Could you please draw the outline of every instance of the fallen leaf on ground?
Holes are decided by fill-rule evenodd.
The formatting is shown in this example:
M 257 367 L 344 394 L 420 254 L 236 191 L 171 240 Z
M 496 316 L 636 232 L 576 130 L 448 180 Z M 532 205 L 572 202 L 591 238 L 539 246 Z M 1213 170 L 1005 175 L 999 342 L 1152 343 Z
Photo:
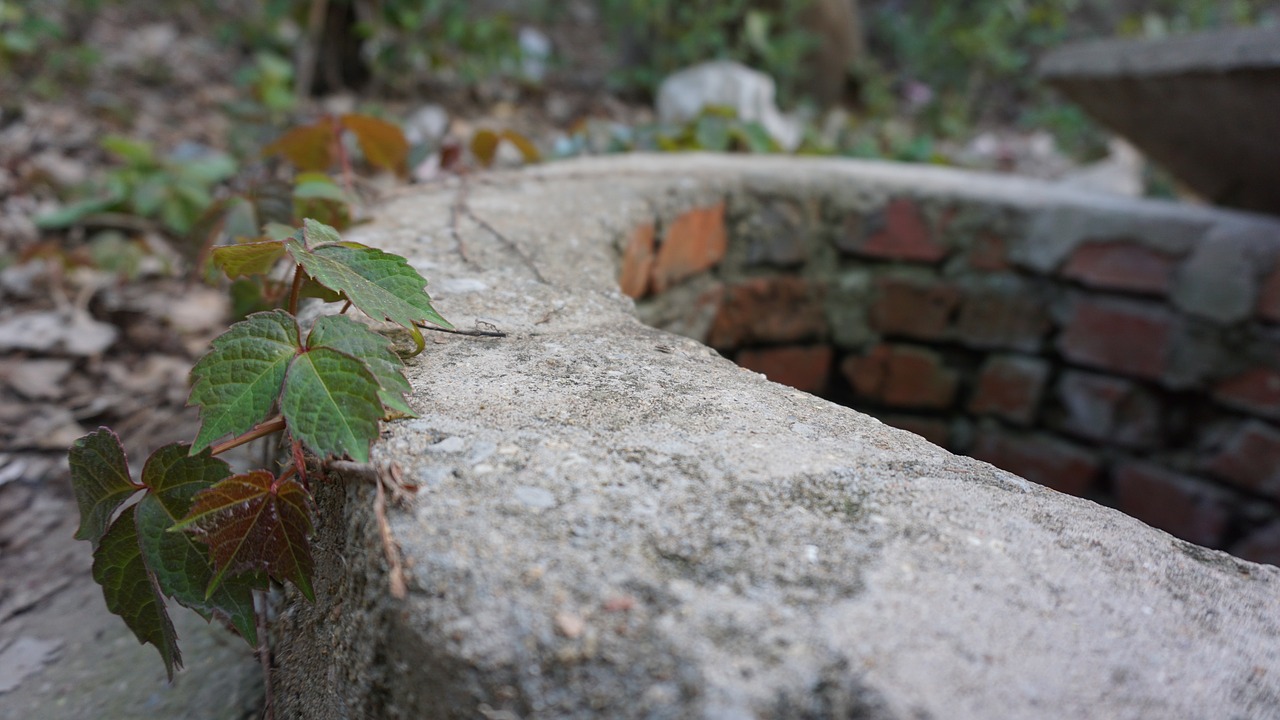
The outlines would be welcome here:
M 23 425 L 13 443 L 15 447 L 48 450 L 65 450 L 78 438 L 85 434 L 85 430 L 75 419 L 70 410 L 59 406 L 37 406 Z
M 97 321 L 82 311 L 73 311 L 66 313 L 55 311 L 43 311 L 19 314 L 0 322 L 0 351 L 15 351 L 22 350 L 45 353 L 55 353 L 86 357 L 100 354 L 113 344 L 119 336 L 119 331 L 115 326 Z
M 64 381 L 74 365 L 71 361 L 62 359 L 33 359 L 0 364 L 0 376 L 13 391 L 30 400 L 51 400 L 61 398 L 64 393 Z

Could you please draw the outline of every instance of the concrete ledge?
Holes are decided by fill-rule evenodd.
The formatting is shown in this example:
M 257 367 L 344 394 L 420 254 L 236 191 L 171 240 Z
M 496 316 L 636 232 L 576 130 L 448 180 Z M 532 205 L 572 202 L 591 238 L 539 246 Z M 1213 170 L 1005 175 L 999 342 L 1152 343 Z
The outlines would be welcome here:
M 1107 40 L 1062 46 L 1044 58 L 1040 70 L 1045 80 L 1079 104 L 1096 119 L 1122 135 L 1201 196 L 1216 204 L 1280 215 L 1280 149 L 1274 139 L 1280 135 L 1280 28 L 1250 28 L 1198 33 L 1156 40 Z
M 352 236 L 409 257 L 425 274 L 442 313 L 461 326 L 487 321 L 512 334 L 501 341 L 438 336 L 409 367 L 419 419 L 388 424 L 374 460 L 421 487 L 412 507 L 391 511 L 390 523 L 410 574 L 407 598 L 391 597 L 368 483 L 319 485 L 317 604 L 294 602 L 283 615 L 277 687 L 283 717 L 1043 718 L 1262 717 L 1274 712 L 1280 676 L 1280 571 L 1185 543 L 1112 510 L 1043 488 L 978 461 L 959 457 L 865 415 L 767 381 L 696 342 L 643 326 L 617 285 L 623 242 L 636 224 L 706 205 L 747 189 L 807 198 L 822 193 L 854 204 L 899 193 L 991 196 L 1016 206 L 1107 207 L 1157 223 L 1201 217 L 1204 211 L 1052 190 L 1049 186 L 956 172 L 853 162 L 685 156 L 610 158 L 474 178 L 466 197 L 481 225 L 464 215 L 449 229 L 457 186 L 410 190 L 387 202 L 377 223 Z

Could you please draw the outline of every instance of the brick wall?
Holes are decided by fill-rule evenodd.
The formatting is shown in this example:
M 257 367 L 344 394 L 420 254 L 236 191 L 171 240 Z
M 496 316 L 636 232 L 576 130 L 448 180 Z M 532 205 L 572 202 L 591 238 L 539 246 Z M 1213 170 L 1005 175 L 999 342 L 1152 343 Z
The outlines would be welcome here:
M 1280 223 L 1242 215 L 1156 204 L 1042 205 L 927 196 L 791 197 L 743 193 L 641 224 L 622 242 L 620 283 L 647 321 L 702 340 L 742 365 L 788 385 L 858 408 L 949 449 L 977 457 L 1047 486 L 1107 503 L 1186 540 L 1280 565 Z

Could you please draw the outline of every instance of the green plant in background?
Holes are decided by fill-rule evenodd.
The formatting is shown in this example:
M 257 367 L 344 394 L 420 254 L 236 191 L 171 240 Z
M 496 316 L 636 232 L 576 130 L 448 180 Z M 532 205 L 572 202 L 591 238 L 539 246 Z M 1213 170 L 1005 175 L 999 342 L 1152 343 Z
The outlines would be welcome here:
M 89 197 L 75 201 L 54 212 L 37 218 L 37 226 L 43 229 L 63 229 L 79 224 L 92 223 L 96 217 L 106 213 L 117 213 L 158 221 L 160 229 L 178 237 L 186 235 L 213 201 L 213 188 L 234 175 L 237 169 L 235 161 L 223 153 L 211 151 L 187 160 L 158 157 L 150 144 L 118 136 L 108 136 L 100 145 L 122 163 L 108 171 L 103 182 L 86 190 Z
M 253 62 L 242 68 L 236 75 L 237 84 L 248 90 L 253 102 L 265 109 L 272 120 L 278 122 L 295 107 L 296 103 L 293 87 L 294 74 L 292 64 L 277 53 L 265 50 L 260 50 L 254 54 Z
M 1015 107 L 1014 101 L 1026 98 L 1036 85 L 1033 66 L 1039 52 L 1068 38 L 1069 18 L 1082 0 L 1009 0 L 956 3 L 939 0 L 927 0 L 903 5 L 895 3 L 884 6 L 871 16 L 876 38 L 884 44 L 889 63 L 903 76 L 925 82 L 938 99 L 930 106 L 938 116 L 953 112 L 969 124 L 984 119 L 980 116 Z
M 1236 25 L 1252 25 L 1264 18 L 1267 9 L 1276 10 L 1275 3 L 1267 0 L 1148 0 L 1138 3 L 1118 24 L 1115 30 L 1118 34 L 1128 36 L 1158 37 L 1204 29 Z
M 504 12 L 480 12 L 470 4 L 446 0 L 387 0 L 372 6 L 356 26 L 357 33 L 363 40 L 362 52 L 377 84 L 395 90 L 410 91 L 425 78 L 454 83 L 471 83 L 508 72 L 516 67 L 519 54 L 515 21 Z
M 775 10 L 762 9 L 750 0 L 600 0 L 602 16 L 614 42 L 622 51 L 625 66 L 610 79 L 621 90 L 640 90 L 651 94 L 665 76 L 691 64 L 714 59 L 734 59 L 768 73 L 777 81 L 780 97 L 784 102 L 794 99 L 801 57 L 814 46 L 815 40 L 799 24 L 799 14 L 807 7 L 809 0 L 781 0 Z
M 61 24 L 19 3 L 8 0 L 0 0 L 0 68 L 6 68 L 16 59 L 33 57 L 44 45 L 64 38 L 64 29 Z

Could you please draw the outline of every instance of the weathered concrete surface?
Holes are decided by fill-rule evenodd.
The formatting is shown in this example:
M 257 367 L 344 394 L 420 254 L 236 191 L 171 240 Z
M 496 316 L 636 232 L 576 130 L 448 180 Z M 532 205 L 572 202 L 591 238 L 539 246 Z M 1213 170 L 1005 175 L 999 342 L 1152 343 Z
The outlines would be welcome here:
M 1251 28 L 1198 33 L 1158 40 L 1107 40 L 1068 45 L 1046 56 L 1041 67 L 1042 76 L 1101 122 L 1122 135 L 1198 193 L 1213 202 L 1239 208 L 1280 214 L 1280 97 L 1280 28 Z
M 642 326 L 616 285 L 620 241 L 636 222 L 702 205 L 744 188 L 855 199 L 890 192 L 993 193 L 1009 202 L 1071 205 L 1098 200 L 1037 185 L 939 170 L 844 162 L 643 156 L 579 162 L 471 180 L 469 205 L 503 240 L 463 215 L 457 228 L 466 260 L 448 225 L 457 186 L 406 192 L 381 209 L 380 221 L 354 236 L 409 257 L 430 279 L 438 307 L 460 327 L 486 321 L 512 334 L 494 341 L 439 335 L 409 367 L 421 418 L 387 425 L 374 460 L 421 487 L 410 508 L 390 511 L 390 526 L 410 574 L 407 599 L 391 597 L 368 483 L 320 485 L 317 604 L 295 603 L 282 615 L 277 688 L 284 717 L 1027 718 L 1266 718 L 1280 715 L 1280 570 L 1189 545 L 1106 508 L 1045 489 L 976 461 L 958 457 L 869 417 L 763 380 L 696 343 Z M 1130 204 L 1153 217 L 1187 212 L 1172 205 Z

